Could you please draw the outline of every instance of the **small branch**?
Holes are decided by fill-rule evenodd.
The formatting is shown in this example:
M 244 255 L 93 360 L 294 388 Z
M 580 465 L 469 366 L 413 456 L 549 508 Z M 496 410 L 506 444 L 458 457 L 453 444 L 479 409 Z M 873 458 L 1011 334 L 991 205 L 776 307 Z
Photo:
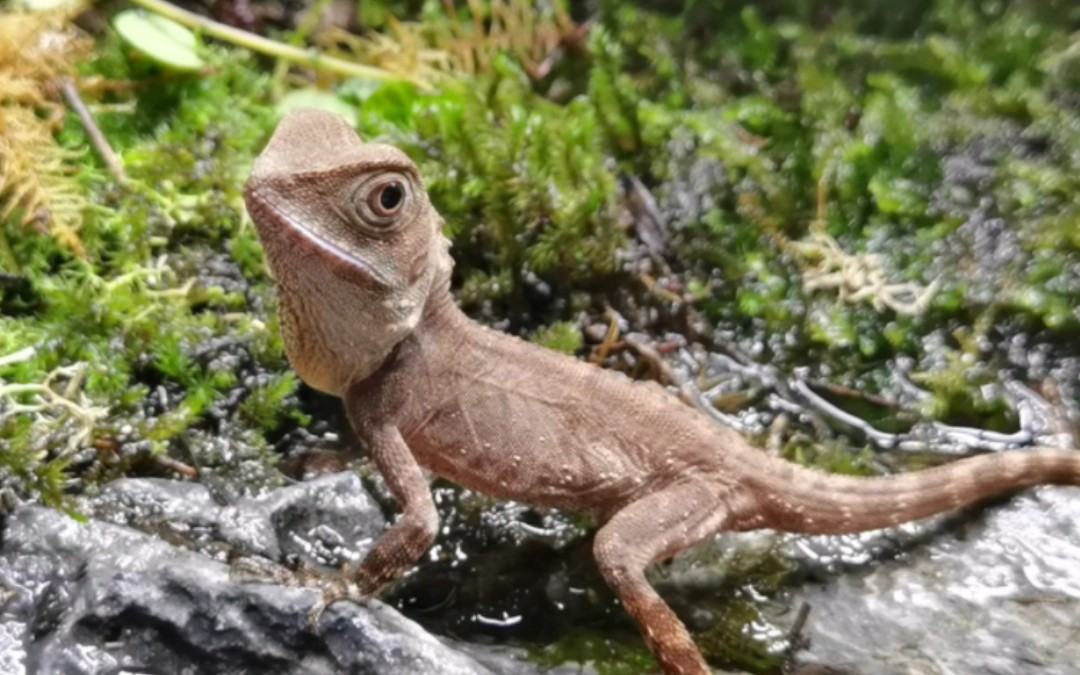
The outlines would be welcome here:
M 638 177 L 631 175 L 623 178 L 623 187 L 627 200 L 627 206 L 634 219 L 634 228 L 639 239 L 644 243 L 650 254 L 659 264 L 663 265 L 663 255 L 667 247 L 666 222 L 653 195 Z
M 794 621 L 787 634 L 787 647 L 785 651 L 785 662 L 782 672 L 786 675 L 797 671 L 795 660 L 797 653 L 809 647 L 809 639 L 803 634 L 811 609 L 809 603 L 801 602 Z
M 121 161 L 113 150 L 88 109 L 84 103 L 74 83 L 70 78 L 64 77 L 59 80 L 60 91 L 68 105 L 77 115 L 92 144 L 110 172 L 118 182 L 123 183 L 127 180 Z
M 132 0 L 133 4 L 223 41 L 249 50 L 316 70 L 325 71 L 348 77 L 354 77 L 379 81 L 413 81 L 408 78 L 376 67 L 363 65 L 324 55 L 313 50 L 307 50 L 284 44 L 208 19 L 182 9 L 161 0 Z
M 12 273 L 16 273 L 20 272 L 20 267 L 8 240 L 3 227 L 0 227 L 0 271 L 6 268 Z
M 661 376 L 662 381 L 678 389 L 680 399 L 724 426 L 746 433 L 751 430 L 739 418 L 719 411 L 690 378 L 683 377 L 663 358 L 655 348 L 629 336 L 623 343 L 644 359 L 650 362 Z
M 896 434 L 880 431 L 864 420 L 845 411 L 818 395 L 801 376 L 797 375 L 790 383 L 792 388 L 815 410 L 863 433 L 878 447 L 909 452 L 933 452 L 952 455 L 965 455 L 975 451 L 1001 451 L 1035 443 L 1037 433 L 1025 425 L 1019 430 L 1009 434 L 968 427 L 959 427 L 936 422 L 916 424 L 909 433 Z M 1035 393 L 1028 390 L 1032 397 Z M 1029 417 L 1027 424 L 1032 423 Z
M 891 411 L 897 411 L 901 410 L 901 405 L 896 401 L 848 387 L 828 382 L 813 382 L 814 386 L 824 389 L 835 395 L 862 400 L 872 405 L 887 409 Z
M 0 368 L 10 365 L 31 360 L 36 355 L 37 351 L 36 347 L 31 346 L 0 357 Z
M 661 383 L 676 388 L 680 399 L 722 425 L 746 434 L 756 434 L 771 430 L 769 442 L 774 450 L 782 445 L 781 433 L 790 422 L 780 422 L 769 428 L 762 427 L 762 415 L 731 415 L 718 410 L 714 403 L 716 392 L 722 389 L 731 390 L 730 382 L 750 381 L 741 391 L 757 390 L 756 396 L 766 393 L 765 404 L 772 414 L 812 423 L 820 434 L 829 434 L 825 421 L 831 419 L 860 432 L 876 447 L 898 451 L 963 456 L 979 452 L 995 452 L 1033 445 L 1066 448 L 1075 447 L 1076 441 L 1065 413 L 1035 392 L 1018 382 L 1005 382 L 1006 399 L 1020 415 L 1020 429 L 1010 434 L 970 427 L 960 427 L 934 421 L 917 423 L 908 432 L 895 434 L 879 430 L 867 421 L 830 402 L 815 391 L 814 386 L 848 397 L 855 397 L 897 413 L 916 414 L 902 403 L 828 383 L 813 383 L 807 379 L 807 368 L 798 368 L 792 377 L 785 377 L 775 367 L 758 363 L 735 351 L 740 360 L 721 353 L 710 353 L 708 369 L 719 372 L 718 384 L 701 386 L 684 372 L 703 371 L 700 361 L 685 349 L 678 349 L 679 367 L 674 366 L 648 339 L 632 333 L 618 340 L 618 315 L 609 308 L 606 312 L 609 323 L 608 333 L 594 353 L 593 362 L 597 363 L 613 351 L 627 348 L 648 363 Z M 907 393 L 920 401 L 930 395 L 902 379 L 913 390 Z M 908 366 L 898 368 L 904 374 Z
M 197 469 L 191 466 L 171 458 L 164 455 L 154 455 L 154 461 L 164 468 L 187 478 L 193 479 L 197 478 L 199 474 Z
M 797 369 L 793 378 L 781 378 L 774 367 L 753 363 L 740 363 L 723 354 L 715 354 L 720 369 L 728 375 L 751 381 L 768 393 L 767 406 L 778 414 L 812 419 L 820 429 L 824 429 L 824 419 L 831 419 L 860 432 L 877 447 L 907 452 L 932 453 L 953 456 L 969 455 L 975 452 L 995 452 L 1031 445 L 1075 447 L 1075 439 L 1061 419 L 1062 413 L 1033 391 L 1019 383 L 1006 383 L 1005 389 L 1009 399 L 1020 415 L 1020 430 L 1006 433 L 934 422 L 918 423 L 907 433 L 895 434 L 883 431 L 832 403 L 814 391 L 804 369 Z M 720 412 L 712 403 L 711 389 L 703 393 L 692 379 L 682 375 L 652 347 L 629 335 L 621 343 L 654 365 L 663 382 L 678 388 L 680 398 L 723 425 L 745 433 L 760 431 L 745 419 Z M 855 391 L 820 383 L 814 386 L 824 387 L 842 394 L 855 396 L 898 412 L 908 410 L 899 404 Z M 775 445 L 779 442 L 775 435 L 770 441 Z M 682 361 L 694 361 L 689 356 Z
M 1045 398 L 1020 382 L 1012 380 L 1005 383 L 1005 392 L 1013 401 L 1019 417 L 1021 429 L 1030 429 L 1037 442 L 1044 445 L 1051 445 L 1063 447 L 1076 447 L 1078 440 L 1068 414 L 1061 402 L 1052 403 L 1048 398 L 1056 398 L 1056 384 L 1052 379 L 1043 384 L 1049 388 L 1048 396 Z
M 618 340 L 619 332 L 619 328 L 618 323 L 620 319 L 619 314 L 609 307 L 605 311 L 605 315 L 608 320 L 608 327 L 603 340 L 595 349 L 589 360 L 593 363 L 599 365 L 604 361 Z
M 804 379 L 797 377 L 791 380 L 791 387 L 816 410 L 862 432 L 879 447 L 892 448 L 897 445 L 898 439 L 896 435 L 885 432 L 879 431 L 864 420 L 848 413 L 825 399 L 812 390 Z

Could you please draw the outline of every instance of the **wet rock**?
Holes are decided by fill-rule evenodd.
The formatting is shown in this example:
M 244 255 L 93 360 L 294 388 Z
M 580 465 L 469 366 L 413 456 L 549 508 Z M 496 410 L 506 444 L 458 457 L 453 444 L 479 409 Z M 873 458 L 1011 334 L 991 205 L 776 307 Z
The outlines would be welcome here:
M 762 531 L 718 536 L 715 543 L 687 553 L 652 576 L 658 589 L 686 619 L 701 641 L 723 623 L 732 603 L 742 603 L 755 619 L 737 627 L 740 635 L 754 640 L 742 649 L 765 647 L 770 654 L 785 653 L 797 608 L 809 604 L 809 618 L 799 635 L 809 643 L 788 666 L 791 672 L 831 672 L 858 675 L 1075 675 L 1080 658 L 1080 494 L 1071 488 L 1042 487 L 986 509 L 971 509 L 888 529 L 847 536 L 807 537 Z
M 1080 498 L 1073 489 L 1040 488 L 971 520 L 962 520 L 929 537 L 927 544 L 914 547 L 888 561 L 851 568 L 819 585 L 807 585 L 793 592 L 793 602 L 807 602 L 813 607 L 805 634 L 810 640 L 809 650 L 800 654 L 800 662 L 824 664 L 868 675 L 1065 675 L 1075 672 L 1080 659 L 1080 642 L 1077 638 L 1080 597 Z
M 359 557 L 384 525 L 381 514 L 353 474 L 342 474 L 300 484 L 228 506 L 218 505 L 203 486 L 162 480 L 124 480 L 110 485 L 102 495 L 83 504 L 91 518 L 84 524 L 56 511 L 38 507 L 20 507 L 6 519 L 0 551 L 0 581 L 7 595 L 0 618 L 0 673 L 78 674 L 102 672 L 276 674 L 535 673 L 538 669 L 522 661 L 518 652 L 470 646 L 468 653 L 431 635 L 393 609 L 377 601 L 365 606 L 345 602 L 329 607 L 316 628 L 307 619 L 316 599 L 316 591 L 259 582 L 243 582 L 231 574 L 226 559 L 236 553 L 321 564 Z

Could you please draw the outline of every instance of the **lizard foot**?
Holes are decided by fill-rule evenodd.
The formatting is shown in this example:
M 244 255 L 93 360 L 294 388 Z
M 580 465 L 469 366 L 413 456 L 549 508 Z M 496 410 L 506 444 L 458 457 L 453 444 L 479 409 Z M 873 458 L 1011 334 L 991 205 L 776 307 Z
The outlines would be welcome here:
M 292 570 L 264 558 L 243 557 L 234 560 L 229 571 L 233 578 L 243 582 L 254 582 L 273 583 L 290 587 L 312 588 L 319 591 L 319 598 L 309 614 L 309 622 L 312 628 L 316 628 L 322 615 L 329 606 L 339 601 L 348 600 L 363 605 L 373 594 L 365 591 L 362 584 L 353 580 L 358 578 L 356 566 L 347 564 L 338 573 L 330 573 L 306 563 L 301 563 L 298 569 Z
M 290 586 L 296 585 L 296 573 L 282 565 L 265 558 L 244 556 L 237 558 L 230 563 L 229 571 L 231 579 L 244 583 L 272 583 Z
M 322 615 L 329 606 L 340 601 L 350 601 L 360 604 L 365 604 L 372 596 L 362 590 L 361 585 L 353 581 L 356 577 L 355 570 L 346 565 L 338 575 L 330 576 L 320 574 L 315 585 L 320 589 L 320 596 L 315 605 L 309 613 L 309 622 L 312 628 L 317 628 Z

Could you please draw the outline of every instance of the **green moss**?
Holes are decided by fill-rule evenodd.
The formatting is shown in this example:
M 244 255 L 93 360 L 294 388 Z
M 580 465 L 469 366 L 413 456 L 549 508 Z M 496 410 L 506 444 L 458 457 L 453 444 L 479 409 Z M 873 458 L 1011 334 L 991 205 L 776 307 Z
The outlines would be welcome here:
M 560 286 L 614 270 L 616 252 L 626 243 L 624 232 L 616 226 L 616 175 L 609 163 L 602 127 L 610 123 L 587 98 L 578 99 L 563 107 L 533 93 L 523 72 L 507 59 L 501 59 L 495 72 L 478 82 L 450 84 L 438 95 L 421 95 L 402 86 L 383 86 L 370 95 L 361 106 L 360 131 L 364 137 L 387 140 L 406 148 L 420 164 L 430 196 L 446 221 L 446 230 L 453 240 L 459 270 L 466 270 L 464 300 L 484 298 L 502 301 L 512 315 L 524 313 L 523 296 L 525 279 L 534 274 Z
M 969 424 L 996 430 L 1006 430 L 1013 427 L 1012 416 L 999 390 L 991 388 L 991 394 L 987 397 L 985 385 L 994 385 L 996 379 L 995 374 L 969 351 L 946 351 L 944 365 L 937 369 L 912 374 L 912 380 L 924 386 L 932 395 L 925 403 L 927 414 L 934 418 L 948 421 L 955 424 Z
M 852 452 L 851 448 L 836 442 L 820 443 L 808 443 L 803 439 L 795 439 L 784 448 L 784 458 L 805 465 L 817 468 L 831 474 L 862 476 L 871 476 L 877 473 L 874 464 L 876 459 L 872 450 L 867 447 L 860 452 Z M 860 416 L 880 428 L 885 429 L 891 427 L 864 410 Z
M 529 650 L 529 659 L 541 667 L 552 668 L 570 663 L 592 663 L 599 675 L 639 675 L 656 671 L 656 660 L 641 643 L 617 641 L 602 636 L 580 631 L 568 635 L 557 642 L 542 648 L 533 648 Z
M 575 355 L 582 349 L 584 342 L 580 328 L 574 323 L 568 322 L 557 322 L 541 329 L 530 335 L 529 340 L 548 349 L 570 355 Z
M 246 400 L 240 405 L 240 412 L 257 428 L 272 431 L 287 417 L 292 413 L 286 404 L 293 403 L 290 399 L 295 393 L 299 384 L 299 380 L 294 373 L 287 373 L 273 378 L 267 383 L 253 389 Z
M 757 641 L 746 631 L 746 627 L 753 624 L 760 624 L 767 621 L 754 602 L 747 600 L 732 600 L 716 613 L 714 627 L 707 632 L 695 634 L 695 642 L 711 662 L 716 662 L 748 672 L 774 672 L 785 662 L 785 656 L 770 651 L 770 645 Z
M 19 418 L 6 418 L 0 425 L 0 480 L 7 490 L 13 490 L 20 499 L 38 499 L 44 504 L 56 507 L 67 506 L 67 484 L 69 480 L 68 470 L 70 462 L 69 456 L 53 454 L 45 447 L 44 438 L 38 437 L 34 443 L 35 434 L 40 430 L 29 415 Z
M 155 85 L 154 93 L 141 97 L 138 112 L 101 113 L 99 121 L 123 159 L 130 183 L 124 188 L 113 187 L 94 155 L 86 152 L 79 168 L 81 181 L 99 204 L 86 211 L 80 235 L 87 255 L 79 260 L 45 236 L 10 231 L 8 239 L 36 301 L 17 317 L 0 317 L 0 356 L 34 345 L 38 350 L 32 359 L 6 368 L 0 376 L 13 382 L 41 383 L 60 366 L 85 363 L 85 377 L 71 396 L 108 410 L 95 426 L 100 442 L 109 445 L 120 442 L 122 428 L 132 428 L 158 452 L 168 452 L 190 432 L 208 423 L 210 412 L 237 383 L 236 374 L 217 368 L 200 347 L 215 339 L 244 340 L 242 329 L 252 332 L 253 322 L 235 322 L 229 314 L 254 311 L 247 300 L 270 292 L 250 230 L 231 241 L 240 273 L 232 283 L 250 285 L 246 293 L 221 287 L 218 275 L 206 273 L 197 260 L 215 256 L 213 250 L 241 230 L 241 188 L 253 154 L 274 122 L 264 99 L 267 81 L 252 59 L 220 51 L 214 53 L 214 77 L 170 79 Z M 24 489 L 51 503 L 59 499 L 55 482 L 69 481 L 63 435 L 51 435 L 49 430 L 64 419 L 46 416 L 37 422 L 3 426 L 0 436 L 10 466 L 21 467 L 10 479 L 32 478 L 25 466 L 37 466 L 44 472 Z M 129 74 L 113 43 L 107 43 L 85 70 L 115 76 Z M 132 466 L 127 461 L 101 465 L 86 474 L 104 480 Z M 60 141 L 73 147 L 86 147 L 82 129 L 70 123 L 61 133 Z M 251 341 L 263 343 L 268 366 L 283 367 L 279 349 L 261 334 Z M 149 394 L 162 391 L 164 408 L 147 417 Z M 39 456 L 31 462 L 17 455 L 32 447 Z M 251 408 L 268 415 L 273 402 Z

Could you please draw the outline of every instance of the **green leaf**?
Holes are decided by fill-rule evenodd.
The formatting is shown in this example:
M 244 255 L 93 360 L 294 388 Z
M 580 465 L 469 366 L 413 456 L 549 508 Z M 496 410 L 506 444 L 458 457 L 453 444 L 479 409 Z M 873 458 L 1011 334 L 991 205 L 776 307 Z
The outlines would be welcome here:
M 343 118 L 355 127 L 357 118 L 357 108 L 343 101 L 335 93 L 313 88 L 305 88 L 292 91 L 281 98 L 276 107 L 278 111 L 282 116 L 294 110 L 304 108 L 315 109 L 335 114 Z
M 84 0 L 19 0 L 13 5 L 32 11 L 45 11 L 68 6 L 76 6 L 82 4 Z
M 171 20 L 158 15 L 150 14 L 137 10 L 126 10 L 117 14 L 113 20 L 113 28 L 135 50 L 162 65 L 177 71 L 196 71 L 204 67 L 204 60 L 196 53 L 197 42 L 195 36 L 190 30 Z

